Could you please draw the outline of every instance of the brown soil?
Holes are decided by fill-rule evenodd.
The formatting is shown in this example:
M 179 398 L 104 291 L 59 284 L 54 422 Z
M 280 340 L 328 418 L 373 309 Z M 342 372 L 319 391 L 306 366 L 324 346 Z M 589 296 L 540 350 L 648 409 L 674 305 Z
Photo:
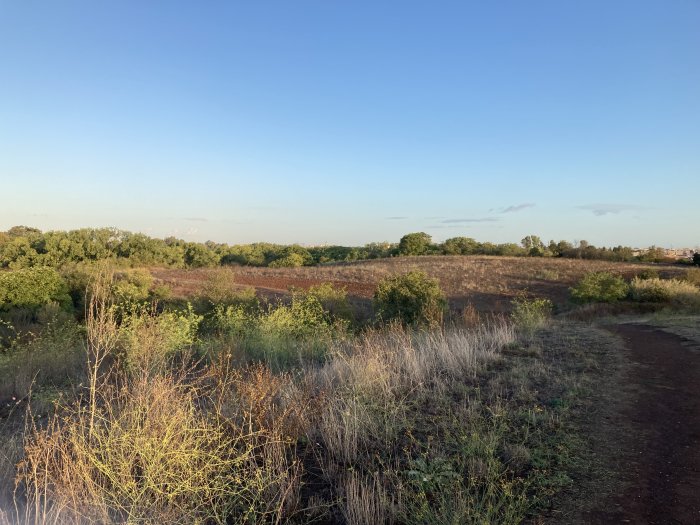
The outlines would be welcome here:
M 611 407 L 602 412 L 598 428 L 591 430 L 601 435 L 591 441 L 597 449 L 592 452 L 613 471 L 609 479 L 596 486 L 595 480 L 588 491 L 589 501 L 579 501 L 581 508 L 588 507 L 571 522 L 603 524 L 633 523 L 638 524 L 700 524 L 700 349 L 681 337 L 645 325 L 625 324 L 608 328 L 624 340 L 627 363 L 616 379 L 618 383 L 607 397 Z

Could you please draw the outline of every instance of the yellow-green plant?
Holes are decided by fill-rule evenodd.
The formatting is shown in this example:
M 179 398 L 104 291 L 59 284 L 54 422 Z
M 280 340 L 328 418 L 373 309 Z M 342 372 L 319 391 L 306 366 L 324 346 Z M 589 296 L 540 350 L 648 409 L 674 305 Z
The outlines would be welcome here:
M 193 311 L 192 307 L 188 302 L 187 309 L 159 312 L 153 308 L 144 307 L 134 308 L 125 315 L 119 328 L 120 339 L 123 350 L 123 356 L 126 366 L 132 370 L 149 370 L 162 368 L 172 356 L 178 352 L 192 347 L 196 340 L 198 329 L 203 317 Z
M 653 279 L 644 279 L 634 278 L 630 285 L 630 295 L 632 299 L 641 302 L 672 303 L 679 306 L 694 307 L 700 306 L 700 289 L 693 284 L 687 281 L 672 279 L 667 280 L 655 278 Z
M 553 308 L 551 300 L 544 298 L 535 298 L 529 299 L 525 297 L 520 297 L 513 300 L 511 304 L 513 309 L 511 315 L 513 322 L 520 328 L 527 332 L 531 332 L 544 325 L 551 316 Z
M 626 297 L 629 287 L 622 277 L 614 275 L 608 272 L 590 272 L 583 277 L 577 285 L 570 289 L 572 298 L 576 301 L 581 302 L 615 302 Z

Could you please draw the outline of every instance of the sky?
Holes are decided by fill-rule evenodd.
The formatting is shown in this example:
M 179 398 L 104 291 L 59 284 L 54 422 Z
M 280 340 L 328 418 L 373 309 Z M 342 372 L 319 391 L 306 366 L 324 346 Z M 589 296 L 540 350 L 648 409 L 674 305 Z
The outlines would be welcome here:
M 21 223 L 44 230 L 110 226 L 157 236 L 236 243 L 260 241 L 362 245 L 374 241 L 397 241 L 405 233 L 424 230 L 437 241 L 461 235 L 492 242 L 517 242 L 526 235 L 610 245 L 693 247 L 700 244 L 697 213 L 700 184 L 700 4 L 697 0 L 477 1 L 187 1 L 52 2 L 0 0 L 0 231 Z

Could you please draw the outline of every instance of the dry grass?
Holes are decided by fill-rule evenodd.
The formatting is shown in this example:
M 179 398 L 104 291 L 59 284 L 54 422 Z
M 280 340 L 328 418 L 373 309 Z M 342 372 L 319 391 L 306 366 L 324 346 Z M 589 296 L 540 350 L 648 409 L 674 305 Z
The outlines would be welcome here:
M 655 278 L 649 279 L 642 279 L 634 278 L 630 285 L 630 295 L 634 300 L 642 302 L 669 303 L 678 307 L 694 309 L 700 309 L 700 289 L 694 284 L 685 280 L 669 279 L 668 280 Z

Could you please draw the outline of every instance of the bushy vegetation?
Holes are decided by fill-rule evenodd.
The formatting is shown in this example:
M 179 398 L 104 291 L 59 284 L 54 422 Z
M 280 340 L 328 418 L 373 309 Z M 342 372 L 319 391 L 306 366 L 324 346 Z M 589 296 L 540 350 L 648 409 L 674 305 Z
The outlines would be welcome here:
M 220 304 L 215 306 L 212 317 L 212 324 L 216 333 L 225 338 L 229 345 L 233 344 L 241 359 L 263 362 L 277 369 L 297 365 L 302 362 L 317 361 L 323 358 L 334 341 L 342 340 L 348 334 L 349 322 L 346 311 L 342 309 L 343 302 L 336 303 L 341 307 L 331 310 L 332 302 L 337 301 L 339 291 L 329 295 L 329 289 L 335 291 L 332 287 L 322 286 L 307 293 L 297 291 L 293 293 L 289 303 L 262 304 L 258 302 L 243 302 L 228 305 Z M 323 299 L 329 307 L 324 307 Z
M 47 266 L 59 269 L 69 265 L 107 261 L 120 266 L 163 266 L 177 268 L 198 268 L 231 265 L 283 267 L 294 267 L 402 256 L 429 255 L 480 255 L 558 257 L 615 261 L 630 261 L 637 260 L 657 262 L 666 259 L 663 250 L 654 248 L 637 257 L 629 247 L 598 248 L 582 240 L 576 246 L 566 241 L 551 241 L 547 244 L 536 235 L 527 235 L 519 244 L 482 242 L 466 237 L 454 237 L 439 243 L 433 243 L 431 236 L 423 232 L 405 234 L 398 243 L 371 243 L 361 247 L 280 245 L 269 243 L 256 243 L 241 245 L 231 245 L 209 241 L 205 243 L 188 242 L 172 237 L 157 239 L 138 233 L 133 233 L 110 228 L 42 232 L 34 228 L 16 226 L 5 232 L 0 232 L 0 268 L 18 269 L 39 266 Z
M 414 271 L 405 274 L 386 278 L 378 284 L 374 297 L 374 306 L 378 318 L 385 322 L 398 321 L 406 325 L 419 326 L 435 326 L 441 324 L 447 303 L 438 281 L 429 277 L 424 272 Z
M 0 272 L 0 311 L 12 308 L 23 308 L 34 312 L 44 305 L 53 302 L 68 310 L 72 307 L 72 303 L 67 284 L 55 269 L 46 267 L 35 267 L 33 268 L 25 268 L 9 272 Z
M 512 310 L 511 317 L 514 323 L 525 332 L 529 334 L 533 332 L 544 325 L 551 316 L 553 311 L 553 304 L 549 299 L 543 298 L 528 298 L 523 296 L 517 298 L 512 301 Z
M 691 307 L 696 308 L 700 307 L 700 289 L 692 283 L 687 281 L 672 279 L 667 280 L 658 278 L 644 279 L 634 278 L 630 285 L 630 297 L 634 300 L 641 302 L 662 303 L 669 303 L 684 307 Z
M 629 290 L 629 286 L 622 277 L 606 272 L 590 272 L 583 277 L 578 284 L 571 289 L 571 295 L 574 300 L 580 302 L 603 302 L 610 303 L 618 301 L 626 297 Z

